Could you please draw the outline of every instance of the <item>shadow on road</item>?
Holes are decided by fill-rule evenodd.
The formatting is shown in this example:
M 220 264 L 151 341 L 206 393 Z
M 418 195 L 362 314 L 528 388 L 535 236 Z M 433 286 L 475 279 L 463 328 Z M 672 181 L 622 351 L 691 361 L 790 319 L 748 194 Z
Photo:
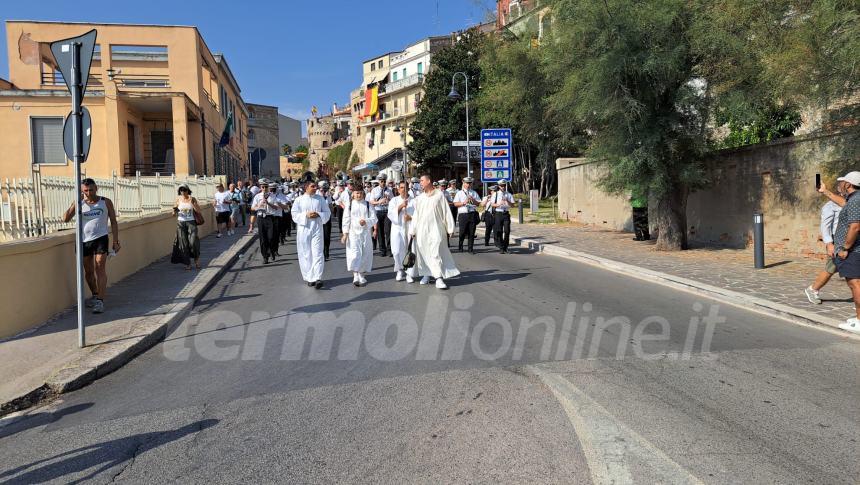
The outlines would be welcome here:
M 84 477 L 65 482 L 75 484 L 89 480 L 110 469 L 151 450 L 214 426 L 220 421 L 216 419 L 205 419 L 181 427 L 171 431 L 143 433 L 82 447 L 47 458 L 0 473 L 0 480 L 7 480 L 22 483 L 40 483 L 58 479 L 70 474 L 82 472 L 95 467 L 100 467 Z
M 64 416 L 77 413 L 92 407 L 94 403 L 83 403 L 63 408 L 52 412 L 45 412 L 28 415 L 21 418 L 12 423 L 0 428 L 0 439 L 5 438 L 24 431 L 56 422 L 63 418 Z

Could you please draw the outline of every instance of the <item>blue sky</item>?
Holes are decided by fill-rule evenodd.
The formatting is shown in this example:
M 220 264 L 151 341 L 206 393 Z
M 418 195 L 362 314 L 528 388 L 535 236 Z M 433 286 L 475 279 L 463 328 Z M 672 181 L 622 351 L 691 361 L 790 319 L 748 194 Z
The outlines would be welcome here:
M 245 101 L 277 106 L 282 114 L 303 119 L 309 115 L 311 106 L 317 105 L 321 112 L 328 112 L 333 102 L 348 103 L 349 92 L 360 84 L 361 61 L 379 54 L 404 48 L 412 42 L 431 35 L 445 34 L 481 22 L 495 7 L 495 0 L 371 0 L 366 2 L 345 0 L 302 1 L 296 0 L 247 0 L 243 1 L 151 0 L 130 3 L 113 0 L 45 0 L 30 2 L 0 0 L 2 20 L 38 20 L 191 25 L 197 26 L 212 51 L 224 53 L 239 82 Z M 8 78 L 7 44 L 4 23 L 0 46 L 0 77 Z M 79 5 L 73 10 L 68 7 L 73 4 Z

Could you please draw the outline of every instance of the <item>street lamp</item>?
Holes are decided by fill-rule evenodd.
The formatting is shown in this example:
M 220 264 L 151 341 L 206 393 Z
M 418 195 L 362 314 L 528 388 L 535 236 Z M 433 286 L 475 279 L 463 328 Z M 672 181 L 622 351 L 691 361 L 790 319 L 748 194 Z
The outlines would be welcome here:
M 451 91 L 448 96 L 449 99 L 453 101 L 458 101 L 463 99 L 456 87 L 456 79 L 458 75 L 462 75 L 465 81 L 466 125 L 466 144 L 467 172 L 467 176 L 471 177 L 470 149 L 469 136 L 469 102 L 468 79 L 468 75 L 464 72 L 456 72 L 452 77 L 452 82 Z

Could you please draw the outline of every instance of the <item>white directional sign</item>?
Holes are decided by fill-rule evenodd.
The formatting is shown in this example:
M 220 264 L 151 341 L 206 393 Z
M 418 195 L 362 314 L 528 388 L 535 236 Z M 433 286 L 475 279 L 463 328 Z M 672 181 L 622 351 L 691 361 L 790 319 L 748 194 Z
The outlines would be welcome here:
M 456 141 L 452 141 L 451 144 L 452 147 L 466 147 L 468 143 L 464 140 L 458 140 Z M 473 140 L 469 141 L 468 145 L 472 147 L 480 147 L 481 145 L 481 141 L 479 140 Z

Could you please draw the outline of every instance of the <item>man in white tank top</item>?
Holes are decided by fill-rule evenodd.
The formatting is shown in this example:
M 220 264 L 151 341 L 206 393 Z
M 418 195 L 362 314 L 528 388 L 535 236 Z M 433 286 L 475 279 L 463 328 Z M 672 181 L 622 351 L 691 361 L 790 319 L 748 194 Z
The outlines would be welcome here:
M 82 239 L 83 245 L 83 264 L 85 272 L 85 278 L 92 294 L 91 298 L 86 301 L 86 305 L 92 308 L 93 313 L 102 313 L 104 309 L 104 299 L 106 295 L 107 282 L 106 265 L 110 250 L 108 224 L 109 220 L 113 243 L 112 247 L 114 252 L 118 252 L 121 248 L 118 236 L 118 225 L 113 204 L 110 199 L 97 196 L 97 186 L 93 179 L 87 178 L 82 181 L 81 215 L 83 223 Z M 70 222 L 75 217 L 75 206 L 74 202 L 64 215 L 64 222 Z

